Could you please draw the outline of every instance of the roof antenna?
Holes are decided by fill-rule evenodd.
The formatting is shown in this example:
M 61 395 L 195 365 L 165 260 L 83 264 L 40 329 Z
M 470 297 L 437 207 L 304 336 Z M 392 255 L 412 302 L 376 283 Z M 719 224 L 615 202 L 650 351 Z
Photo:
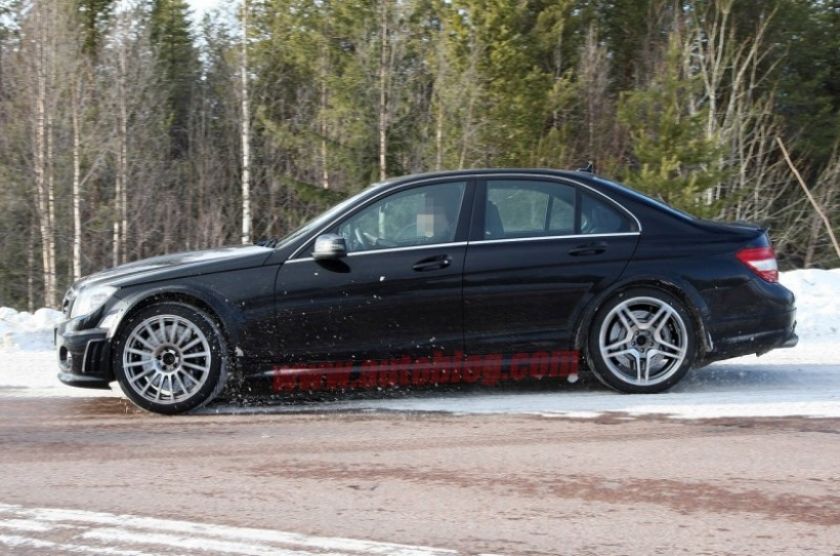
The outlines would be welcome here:
M 583 172 L 587 173 L 594 174 L 594 165 L 592 160 L 588 161 L 586 166 L 578 169 L 579 172 Z

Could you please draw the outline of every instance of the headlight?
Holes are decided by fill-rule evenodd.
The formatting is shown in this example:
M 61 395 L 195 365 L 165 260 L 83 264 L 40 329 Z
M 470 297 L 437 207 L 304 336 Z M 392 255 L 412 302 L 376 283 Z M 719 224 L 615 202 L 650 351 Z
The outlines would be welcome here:
M 82 289 L 77 296 L 73 304 L 70 317 L 73 318 L 92 313 L 102 306 L 113 294 L 118 288 L 111 286 L 100 285 Z

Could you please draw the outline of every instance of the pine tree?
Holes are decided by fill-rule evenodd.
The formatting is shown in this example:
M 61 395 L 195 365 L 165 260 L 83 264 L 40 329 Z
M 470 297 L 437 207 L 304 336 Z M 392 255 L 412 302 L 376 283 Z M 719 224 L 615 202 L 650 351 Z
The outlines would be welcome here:
M 105 27 L 114 5 L 114 0 L 77 0 L 77 12 L 81 27 L 83 50 L 88 56 L 95 56 L 101 45 Z
M 200 73 L 199 62 L 190 26 L 189 6 L 186 0 L 152 0 L 150 23 L 150 39 L 156 51 L 159 77 L 168 94 L 167 107 L 169 115 L 169 125 L 172 155 L 177 159 L 185 156 L 189 147 L 188 129 L 194 84 Z
M 619 119 L 629 132 L 634 163 L 625 173 L 624 180 L 627 184 L 661 199 L 674 206 L 699 215 L 707 216 L 717 213 L 717 207 L 702 195 L 722 179 L 721 148 L 713 137 L 707 137 L 704 131 L 707 114 L 706 110 L 693 107 L 699 84 L 696 78 L 685 74 L 679 40 L 675 37 L 671 39 L 666 56 L 658 74 L 646 88 L 626 93 L 620 99 L 618 111 Z

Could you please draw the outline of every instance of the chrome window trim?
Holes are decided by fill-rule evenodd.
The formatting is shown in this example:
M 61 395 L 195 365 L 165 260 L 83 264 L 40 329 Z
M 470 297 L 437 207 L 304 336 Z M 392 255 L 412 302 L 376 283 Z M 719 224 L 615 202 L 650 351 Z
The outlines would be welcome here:
M 469 242 L 464 241 L 460 242 L 451 242 L 430 244 L 416 245 L 401 247 L 378 249 L 370 249 L 362 251 L 352 252 L 347 253 L 346 257 L 364 256 L 365 255 L 406 251 L 452 247 L 458 247 L 467 246 Z M 311 256 L 305 258 L 293 259 L 287 260 L 285 264 L 307 261 L 315 261 Z
M 558 235 L 542 236 L 494 239 L 476 240 L 469 242 L 469 245 L 474 245 L 498 243 L 506 243 L 530 241 L 560 240 L 567 239 L 579 239 L 594 238 L 615 237 L 636 236 L 640 235 L 640 232 L 621 232 L 619 233 L 591 234 L 578 234 Z
M 486 181 L 496 178 L 530 178 L 539 181 L 551 181 L 559 183 L 571 183 L 583 188 L 607 200 L 633 219 L 639 231 L 616 234 L 599 234 L 600 236 L 633 235 L 641 234 L 643 229 L 640 221 L 632 212 L 621 204 L 605 194 L 582 182 L 565 176 L 557 176 L 549 174 L 542 174 L 537 171 L 533 172 L 501 172 L 471 174 L 467 173 L 456 176 L 436 176 L 406 183 L 380 192 L 366 201 L 365 205 L 372 203 L 382 197 L 402 190 L 432 182 L 454 182 L 463 181 L 468 183 L 472 180 L 482 180 Z M 325 232 L 347 215 L 346 211 L 333 219 L 315 233 L 310 236 L 286 259 L 285 263 L 289 263 L 299 260 L 312 260 L 311 257 L 295 259 L 311 240 Z M 466 243 L 477 243 L 491 241 L 510 241 L 516 239 L 536 239 L 534 238 L 511 238 L 511 240 L 506 239 L 492 240 L 478 240 Z M 571 237 L 576 237 L 568 234 L 568 236 L 545 236 L 546 238 Z M 596 234 L 580 235 L 579 237 L 595 237 Z M 373 250 L 369 252 L 382 252 L 386 250 Z M 368 251 L 356 252 L 359 253 L 367 253 Z M 437 244 L 441 245 L 452 245 L 450 244 Z
M 515 243 L 519 242 L 574 239 L 602 238 L 609 237 L 627 237 L 640 235 L 640 232 L 623 232 L 619 233 L 597 234 L 580 234 L 558 235 L 527 237 L 494 239 L 441 243 L 411 246 L 381 249 L 378 250 L 374 249 L 348 253 L 347 257 L 363 256 L 373 254 L 388 253 L 428 249 L 469 246 L 477 245 L 503 243 Z M 283 264 L 290 264 L 307 261 L 314 261 L 315 259 L 311 257 L 301 258 L 288 260 Z

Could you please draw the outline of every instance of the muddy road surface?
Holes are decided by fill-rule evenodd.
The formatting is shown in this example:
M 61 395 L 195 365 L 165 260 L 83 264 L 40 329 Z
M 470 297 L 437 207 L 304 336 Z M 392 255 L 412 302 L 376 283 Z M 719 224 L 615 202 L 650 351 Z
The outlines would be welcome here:
M 616 413 L 588 420 L 520 415 L 464 415 L 400 412 L 341 412 L 205 414 L 165 418 L 136 410 L 120 398 L 0 398 L 0 554 L 273 554 L 303 556 L 318 554 L 391 554 L 409 556 L 456 554 L 840 554 L 840 420 L 795 418 L 686 420 L 629 417 Z

